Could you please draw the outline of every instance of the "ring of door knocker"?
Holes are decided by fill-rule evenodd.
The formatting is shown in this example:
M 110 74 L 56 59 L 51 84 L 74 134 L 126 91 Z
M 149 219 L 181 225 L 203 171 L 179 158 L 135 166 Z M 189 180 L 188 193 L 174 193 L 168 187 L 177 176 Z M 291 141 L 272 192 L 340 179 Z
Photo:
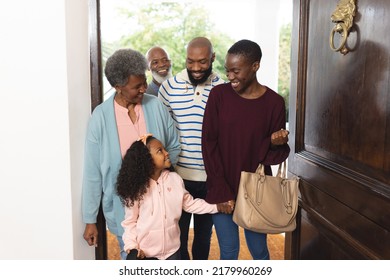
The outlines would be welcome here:
M 329 41 L 331 49 L 336 52 L 339 52 L 345 55 L 349 52 L 346 46 L 347 36 L 348 38 L 349 31 L 353 24 L 353 19 L 355 15 L 356 11 L 356 7 L 355 2 L 357 0 L 340 0 L 336 7 L 336 8 L 331 17 L 332 22 L 336 24 L 331 31 Z M 340 34 L 342 38 L 340 45 L 336 48 L 334 44 L 334 39 L 336 32 Z

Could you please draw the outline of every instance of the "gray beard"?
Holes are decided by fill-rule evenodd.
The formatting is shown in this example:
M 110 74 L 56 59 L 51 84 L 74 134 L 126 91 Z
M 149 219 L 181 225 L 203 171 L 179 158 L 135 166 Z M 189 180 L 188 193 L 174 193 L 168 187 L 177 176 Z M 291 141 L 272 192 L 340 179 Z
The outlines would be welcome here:
M 157 72 L 153 71 L 152 72 L 152 76 L 155 81 L 156 81 L 160 84 L 169 78 L 172 77 L 172 68 L 170 68 L 167 75 L 165 77 L 158 74 Z

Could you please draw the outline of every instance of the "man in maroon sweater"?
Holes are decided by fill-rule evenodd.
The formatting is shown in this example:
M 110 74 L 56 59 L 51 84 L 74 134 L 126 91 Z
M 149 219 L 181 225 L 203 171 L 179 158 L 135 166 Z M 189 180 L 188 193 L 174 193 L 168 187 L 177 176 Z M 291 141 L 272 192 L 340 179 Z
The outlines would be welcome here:
M 266 174 L 271 175 L 270 165 L 278 164 L 287 159 L 290 149 L 287 143 L 288 139 L 288 132 L 285 128 L 285 106 L 283 98 L 272 90 L 257 81 L 256 73 L 259 69 L 262 53 L 260 47 L 257 43 L 247 40 L 242 40 L 235 43 L 228 51 L 225 63 L 225 67 L 230 83 L 219 85 L 212 89 L 205 110 L 202 132 L 202 150 L 207 176 L 207 186 L 208 192 L 205 200 L 211 203 L 219 203 L 235 201 L 237 195 L 241 171 L 254 172 L 260 163 L 264 164 Z M 212 216 L 219 243 L 221 259 L 237 259 L 239 252 L 239 235 L 238 226 L 232 221 L 232 215 L 219 213 Z M 254 259 L 270 259 L 266 240 L 266 234 L 245 230 L 246 241 L 250 252 Z

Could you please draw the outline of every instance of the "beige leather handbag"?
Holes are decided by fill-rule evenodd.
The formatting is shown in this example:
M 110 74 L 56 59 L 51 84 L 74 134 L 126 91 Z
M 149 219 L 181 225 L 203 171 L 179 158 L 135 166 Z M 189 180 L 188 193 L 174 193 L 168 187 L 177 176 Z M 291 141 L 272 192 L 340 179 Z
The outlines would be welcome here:
M 264 174 L 264 165 L 260 164 L 255 173 L 242 171 L 241 173 L 239 189 L 233 214 L 233 221 L 238 225 L 249 230 L 262 233 L 280 233 L 293 231 L 296 227 L 296 216 L 298 205 L 298 192 L 299 178 L 295 176 L 291 179 L 287 179 L 286 174 L 286 162 L 282 162 L 279 166 L 278 172 L 276 176 L 269 176 Z

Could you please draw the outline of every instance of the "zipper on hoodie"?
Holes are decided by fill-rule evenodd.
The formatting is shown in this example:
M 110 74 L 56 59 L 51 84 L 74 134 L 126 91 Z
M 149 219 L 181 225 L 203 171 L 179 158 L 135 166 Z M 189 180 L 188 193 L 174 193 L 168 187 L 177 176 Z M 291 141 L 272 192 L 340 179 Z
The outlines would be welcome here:
M 157 181 L 156 181 L 158 189 L 161 205 L 160 204 L 162 216 L 161 217 L 163 221 L 163 238 L 161 255 L 164 256 L 165 256 L 165 246 L 166 238 L 165 234 L 166 220 L 166 215 L 165 210 L 166 212 L 165 205 L 165 196 L 163 184 L 161 184 Z M 161 180 L 163 179 L 160 176 Z

